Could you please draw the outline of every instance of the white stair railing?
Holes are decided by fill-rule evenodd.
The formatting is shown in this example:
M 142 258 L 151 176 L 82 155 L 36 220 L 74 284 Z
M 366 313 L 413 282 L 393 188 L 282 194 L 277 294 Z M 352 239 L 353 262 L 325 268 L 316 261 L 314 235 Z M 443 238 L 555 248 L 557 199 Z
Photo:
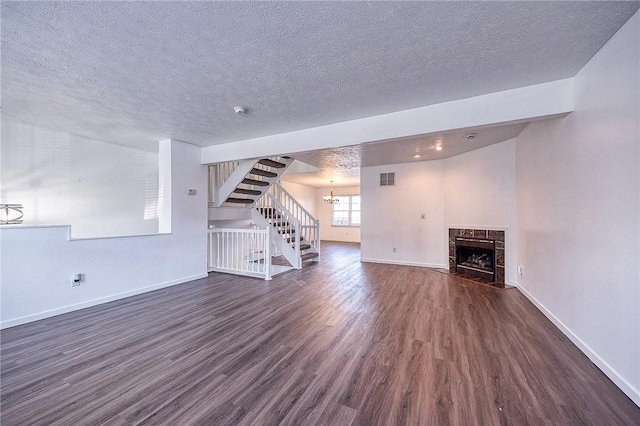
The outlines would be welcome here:
M 258 277 L 271 280 L 270 233 L 268 229 L 227 229 L 218 228 L 208 230 L 208 271 L 223 272 Z
M 239 165 L 241 161 L 232 161 L 234 162 L 218 163 L 216 169 L 216 184 L 219 189 L 225 181 L 230 177 Z
M 302 262 L 300 257 L 301 251 L 301 226 L 299 221 L 289 212 L 283 206 L 273 195 L 267 192 L 260 199 L 257 203 L 254 211 L 261 215 L 267 220 L 271 220 L 270 226 L 279 237 L 274 237 L 273 242 L 277 244 L 280 251 L 294 268 L 298 269 L 302 269 Z M 272 216 L 267 212 L 272 211 Z
M 320 226 L 319 221 L 315 218 L 289 193 L 276 181 L 269 189 L 268 193 L 272 196 L 283 206 L 285 210 L 289 212 L 300 222 L 301 234 L 310 245 L 319 252 L 320 250 Z
M 208 194 L 209 195 L 208 200 L 209 204 L 213 204 L 217 193 L 223 184 L 233 173 L 239 165 L 240 161 L 235 161 L 231 162 L 226 162 L 213 165 L 209 165 L 208 170 L 209 177 Z
M 227 173 L 232 173 L 224 180 L 217 180 L 214 189 L 209 206 L 212 207 L 220 207 L 255 164 L 256 159 L 238 162 L 234 165 L 228 165 L 229 163 L 223 163 L 229 166 L 223 166 L 224 171 L 220 173 L 222 177 Z M 217 179 L 218 172 L 214 173 Z

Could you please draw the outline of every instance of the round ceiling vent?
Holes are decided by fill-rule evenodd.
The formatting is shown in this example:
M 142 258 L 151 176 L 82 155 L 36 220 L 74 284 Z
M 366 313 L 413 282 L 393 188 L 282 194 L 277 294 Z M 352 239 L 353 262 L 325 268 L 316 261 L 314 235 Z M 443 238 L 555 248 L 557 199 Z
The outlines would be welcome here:
M 234 111 L 236 114 L 243 115 L 247 113 L 247 108 L 245 107 L 239 106 L 235 106 L 234 109 Z

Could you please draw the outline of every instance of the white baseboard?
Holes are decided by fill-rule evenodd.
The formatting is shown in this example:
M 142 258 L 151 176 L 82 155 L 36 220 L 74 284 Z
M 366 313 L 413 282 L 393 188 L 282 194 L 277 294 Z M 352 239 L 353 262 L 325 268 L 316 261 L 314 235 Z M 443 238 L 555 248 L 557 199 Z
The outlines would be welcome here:
M 66 313 L 102 304 L 121 299 L 164 288 L 207 277 L 208 273 L 203 273 L 157 284 L 132 290 L 71 305 L 66 306 L 21 317 L 4 321 L 0 323 L 0 329 L 8 328 L 63 314 Z
M 442 269 L 447 267 L 443 264 L 437 264 L 414 262 L 401 261 L 393 260 L 377 259 L 365 258 L 361 258 L 361 262 L 372 263 L 388 264 L 404 266 L 412 266 L 432 268 Z
M 591 348 L 560 320 L 522 286 L 517 285 L 518 290 L 526 297 L 554 324 L 609 378 L 637 405 L 640 406 L 640 391 L 637 389 L 623 377 L 610 365 Z

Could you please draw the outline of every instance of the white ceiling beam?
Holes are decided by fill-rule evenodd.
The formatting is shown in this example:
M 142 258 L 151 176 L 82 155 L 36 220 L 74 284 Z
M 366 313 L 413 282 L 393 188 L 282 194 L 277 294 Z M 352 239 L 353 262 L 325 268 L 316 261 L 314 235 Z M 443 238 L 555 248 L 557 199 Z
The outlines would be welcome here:
M 407 110 L 291 132 L 244 140 L 201 148 L 201 163 L 207 164 L 283 154 L 289 154 L 327 148 L 355 145 L 389 139 L 418 135 L 448 132 L 455 130 L 537 120 L 568 114 L 573 111 L 573 79 L 565 79 L 535 85 Z

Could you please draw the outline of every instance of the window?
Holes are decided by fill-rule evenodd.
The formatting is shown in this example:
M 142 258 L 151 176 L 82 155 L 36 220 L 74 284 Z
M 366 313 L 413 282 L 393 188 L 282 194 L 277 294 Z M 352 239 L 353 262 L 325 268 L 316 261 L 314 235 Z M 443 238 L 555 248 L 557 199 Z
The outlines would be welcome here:
M 332 204 L 332 226 L 346 226 L 359 227 L 361 219 L 360 195 L 347 195 L 343 196 L 336 196 L 340 202 Z

